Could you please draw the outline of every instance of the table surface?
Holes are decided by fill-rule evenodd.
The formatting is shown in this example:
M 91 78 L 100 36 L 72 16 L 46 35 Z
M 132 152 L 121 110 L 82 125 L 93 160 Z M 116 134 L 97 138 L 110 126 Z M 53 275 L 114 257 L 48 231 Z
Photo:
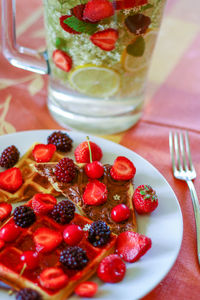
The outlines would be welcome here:
M 150 71 L 146 96 L 147 104 L 142 119 L 136 126 L 125 132 L 105 137 L 131 149 L 150 161 L 166 178 L 176 193 L 182 210 L 184 225 L 184 232 L 182 246 L 176 262 L 170 272 L 158 286 L 144 298 L 145 300 L 170 299 L 198 299 L 200 294 L 199 275 L 199 269 L 196 252 L 195 221 L 189 191 L 185 183 L 174 179 L 171 170 L 171 163 L 168 148 L 168 134 L 171 129 L 188 129 L 190 137 L 192 154 L 198 178 L 200 174 L 200 119 L 199 115 L 200 107 L 200 26 L 199 18 L 200 6 L 199 0 L 168 0 L 158 42 L 154 54 Z M 47 77 L 35 74 L 12 67 L 3 57 L 0 52 L 0 135 L 24 130 L 41 129 L 57 129 L 62 128 L 50 117 L 46 104 L 46 91 Z M 18 0 L 17 5 L 17 36 L 19 43 L 40 50 L 44 48 L 44 33 L 43 29 L 41 0 L 30 0 L 28 6 L 24 0 Z M 197 179 L 194 183 L 200 198 L 200 183 Z

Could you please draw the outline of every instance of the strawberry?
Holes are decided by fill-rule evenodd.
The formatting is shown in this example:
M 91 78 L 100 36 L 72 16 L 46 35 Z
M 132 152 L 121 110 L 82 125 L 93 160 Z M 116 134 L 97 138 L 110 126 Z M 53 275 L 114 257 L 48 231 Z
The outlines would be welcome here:
M 44 145 L 46 144 L 37 144 L 32 151 L 32 155 L 33 155 L 35 161 L 39 163 L 42 162 L 49 162 L 51 159 L 53 155 L 56 150 L 56 146 L 52 144 Z
M 66 285 L 68 281 L 68 277 L 61 268 L 55 268 L 51 267 L 53 268 L 47 268 L 43 270 L 39 277 L 40 284 L 45 288 L 53 290 L 60 289 Z
M 89 163 L 90 161 L 90 156 L 89 152 L 88 143 L 87 141 L 84 141 L 76 147 L 74 154 L 75 156 L 76 162 L 81 163 Z M 95 161 L 100 161 L 103 155 L 102 152 L 101 148 L 95 143 L 90 141 L 90 145 L 92 154 L 92 160 Z
M 53 59 L 53 60 L 56 66 L 62 70 L 66 72 L 69 72 L 71 70 L 72 66 L 72 60 L 70 56 L 65 52 L 61 50 L 57 50 L 59 49 L 55 50 L 54 49 L 53 56 L 52 55 Z
M 19 235 L 21 231 L 21 229 L 13 223 L 8 223 L 4 225 L 0 230 L 0 239 L 1 239 L 6 242 L 10 242 L 15 240 Z
M 65 20 L 72 16 L 73 15 L 64 15 L 60 17 L 60 24 L 63 29 L 64 30 L 69 33 L 74 34 L 79 34 L 81 33 L 74 30 L 66 24 L 64 22 Z
M 26 263 L 26 267 L 28 270 L 32 270 L 38 267 L 39 263 L 39 260 L 38 253 L 31 251 L 26 251 L 21 254 L 20 259 L 25 265 Z
M 89 137 L 87 137 L 89 151 L 90 159 L 90 163 L 86 164 L 85 168 L 84 169 L 87 176 L 92 179 L 96 179 L 102 177 L 104 173 L 104 168 L 102 164 L 98 161 L 92 161 L 92 153 L 90 144 Z
M 81 297 L 86 297 L 90 298 L 94 296 L 97 293 L 98 287 L 97 283 L 89 281 L 85 281 L 87 282 L 83 282 L 76 286 L 75 291 L 76 294 Z
M 34 238 L 33 238 L 36 245 L 36 248 L 37 252 L 45 253 L 50 252 L 58 246 L 62 241 L 62 236 L 60 232 L 58 231 L 53 230 L 49 228 L 44 227 L 40 227 L 42 228 L 37 229 L 34 234 Z
M 125 264 L 119 256 L 115 254 L 111 254 L 103 259 L 100 263 L 97 270 L 97 274 L 100 279 L 105 282 L 110 283 L 116 283 L 122 281 L 123 277 L 124 278 L 126 271 L 126 266 Z
M 74 246 L 78 244 L 82 239 L 84 235 L 84 233 L 81 227 L 75 224 L 71 224 L 66 227 L 63 232 L 63 237 L 67 245 Z
M 10 216 L 12 209 L 12 205 L 8 203 L 4 202 L 0 203 L 0 221 L 2 221 L 8 217 Z
M 94 33 L 90 38 L 91 42 L 95 45 L 102 49 L 102 50 L 109 51 L 113 50 L 115 48 L 115 44 L 118 38 L 118 31 L 114 29 L 110 28 L 109 29 L 105 29 L 105 30 Z
M 111 210 L 111 218 L 116 222 L 121 222 L 127 220 L 130 216 L 130 209 L 124 204 L 120 204 L 116 206 Z
M 111 2 L 107 0 L 92 0 L 88 1 L 85 7 L 83 14 L 83 19 L 92 22 L 96 22 L 106 18 L 110 17 L 114 15 L 114 10 L 113 6 Z
M 130 9 L 135 7 L 144 5 L 148 3 L 148 0 L 122 0 L 118 1 L 114 1 L 113 4 L 114 9 L 117 10 Z
M 101 182 L 97 180 L 91 180 L 86 186 L 83 196 L 83 200 L 85 204 L 90 205 L 97 206 L 102 204 L 106 202 L 107 200 L 107 190 L 106 185 Z
M 9 192 L 15 192 L 19 189 L 23 182 L 22 176 L 21 172 L 19 168 L 14 167 L 0 173 L 0 188 Z
M 116 252 L 123 260 L 127 262 L 131 262 L 131 263 L 136 261 L 142 256 L 150 249 L 152 244 L 151 239 L 141 234 L 134 232 L 130 231 L 126 231 L 121 233 L 120 234 L 117 238 L 116 245 Z
M 132 162 L 127 158 L 123 156 L 118 156 L 120 157 L 117 157 L 110 171 L 111 177 L 116 180 L 129 180 L 133 178 L 136 172 L 136 169 Z
M 85 4 L 81 4 L 79 5 L 78 5 L 72 8 L 71 11 L 72 15 L 73 15 L 77 18 L 82 21 L 84 21 L 83 18 L 83 12 L 85 8 Z
M 0 250 L 3 249 L 4 245 L 5 247 L 5 242 L 1 239 L 0 240 Z
M 31 206 L 35 212 L 36 213 L 40 215 L 44 215 L 49 213 L 49 212 L 53 210 L 54 207 L 57 203 L 57 199 L 51 195 L 49 194 L 38 193 L 34 195 L 34 197 L 30 200 L 32 200 L 31 205 Z
M 133 201 L 136 211 L 140 214 L 150 213 L 156 209 L 158 205 L 158 198 L 156 193 L 152 188 L 150 185 L 142 185 L 138 186 L 134 193 L 133 197 Z

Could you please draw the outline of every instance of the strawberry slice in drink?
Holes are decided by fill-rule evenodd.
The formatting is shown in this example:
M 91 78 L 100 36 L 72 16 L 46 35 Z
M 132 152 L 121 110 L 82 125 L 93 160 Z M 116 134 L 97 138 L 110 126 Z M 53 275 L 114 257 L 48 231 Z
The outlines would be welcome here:
M 90 39 L 94 45 L 98 46 L 100 48 L 105 51 L 110 51 L 114 49 L 115 48 L 115 44 L 118 38 L 118 31 L 114 29 L 110 28 L 109 29 L 105 29 L 105 30 L 94 33 L 90 38 Z
M 114 15 L 114 9 L 112 3 L 108 0 L 90 0 L 86 5 L 83 14 L 83 19 L 92 22 L 97 22 L 106 18 L 110 17 Z
M 64 21 L 73 16 L 71 15 L 64 15 L 60 17 L 60 25 L 64 31 L 65 31 L 72 34 L 79 34 L 81 33 L 74 30 L 65 23 Z M 76 12 L 75 13 L 79 14 L 78 13 L 78 9 L 74 11 Z
M 135 7 L 144 5 L 148 3 L 148 0 L 120 0 L 118 1 L 114 1 L 113 4 L 114 9 L 117 10 L 130 9 Z
M 55 50 L 54 50 L 53 54 L 53 58 L 52 56 L 54 62 L 57 67 L 66 72 L 69 72 L 71 70 L 72 66 L 72 60 L 70 56 L 65 52 L 61 50 L 57 50 L 59 49 Z

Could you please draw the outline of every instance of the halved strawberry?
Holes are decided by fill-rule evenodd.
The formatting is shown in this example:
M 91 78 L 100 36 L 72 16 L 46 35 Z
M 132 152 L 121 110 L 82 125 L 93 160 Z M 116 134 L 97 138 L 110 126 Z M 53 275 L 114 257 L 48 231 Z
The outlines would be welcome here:
M 77 146 L 74 152 L 75 157 L 76 161 L 76 162 L 81 163 L 90 163 L 90 157 L 88 143 L 89 142 L 85 141 L 83 142 Z M 95 161 L 100 161 L 103 155 L 101 148 L 95 143 L 90 141 L 90 145 L 92 154 L 92 160 Z
M 8 203 L 4 202 L 0 203 L 0 221 L 2 221 L 8 217 L 10 216 L 12 209 L 12 205 Z
M 0 240 L 0 250 L 5 246 L 5 242 L 1 239 Z
M 89 281 L 88 281 L 80 283 L 77 287 L 76 285 L 75 292 L 76 294 L 81 297 L 88 297 L 88 298 L 92 297 L 97 293 L 98 287 L 97 283 Z
M 37 229 L 34 234 L 34 238 L 33 238 L 36 245 L 36 248 L 37 252 L 45 253 L 50 252 L 58 246 L 62 241 L 62 234 L 58 231 L 53 230 L 45 227 L 40 227 L 42 228 Z
M 91 180 L 86 186 L 83 196 L 83 200 L 85 204 L 90 205 L 97 206 L 102 204 L 106 202 L 107 200 L 107 194 L 108 194 L 107 190 L 106 185 L 101 182 L 97 180 Z
M 116 158 L 112 167 L 110 171 L 111 177 L 116 180 L 128 180 L 132 179 L 135 175 L 136 171 L 136 169 L 132 162 L 127 158 L 123 156 L 120 156 Z
M 108 29 L 94 33 L 90 38 L 90 39 L 94 45 L 95 45 L 102 49 L 102 50 L 109 51 L 113 50 L 115 48 L 115 44 L 118 38 L 118 31 L 114 29 L 110 28 Z
M 69 72 L 71 70 L 72 66 L 72 60 L 70 56 L 65 52 L 61 50 L 55 50 L 53 53 L 53 60 L 56 66 L 66 72 Z
M 114 10 L 113 6 L 111 2 L 107 0 L 90 0 L 86 5 L 83 14 L 83 19 L 92 22 L 96 22 L 114 15 Z
M 72 8 L 71 11 L 72 15 L 73 15 L 77 18 L 82 21 L 84 21 L 83 18 L 83 12 L 85 8 L 85 4 L 81 4 L 79 5 L 78 5 Z
M 150 249 L 152 244 L 151 239 L 141 234 L 135 232 L 129 231 L 125 231 L 120 234 L 117 239 L 116 244 L 116 252 L 123 260 L 127 262 L 131 262 L 131 263 L 136 261 L 142 256 Z
M 31 205 L 36 214 L 43 215 L 48 214 L 54 207 L 57 203 L 57 199 L 51 195 L 49 194 L 37 193 L 37 195 L 36 193 L 32 199 Z
M 68 18 L 72 16 L 73 15 L 64 15 L 60 17 L 60 24 L 64 31 L 65 29 L 65 31 L 70 33 L 73 34 L 79 34 L 81 33 L 74 30 L 66 24 L 63 22 Z
M 43 270 L 39 277 L 40 284 L 45 288 L 53 290 L 60 289 L 67 284 L 68 280 L 68 277 L 61 268 L 48 268 L 44 270 Z
M 32 151 L 32 155 L 33 155 L 35 161 L 38 162 L 49 162 L 51 159 L 53 155 L 56 150 L 56 146 L 52 144 L 44 145 L 46 144 L 37 144 Z
M 113 1 L 113 6 L 115 10 L 130 9 L 135 7 L 144 5 L 148 3 L 148 0 L 120 0 L 118 1 Z
M 22 184 L 23 182 L 22 176 L 21 172 L 19 168 L 14 167 L 0 173 L 0 188 L 9 192 L 13 192 L 17 191 Z

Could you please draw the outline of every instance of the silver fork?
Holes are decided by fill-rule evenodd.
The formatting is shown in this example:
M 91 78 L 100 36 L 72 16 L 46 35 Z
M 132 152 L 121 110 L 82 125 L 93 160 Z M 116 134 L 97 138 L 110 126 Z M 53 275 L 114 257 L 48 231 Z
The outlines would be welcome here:
M 200 207 L 196 191 L 192 180 L 196 178 L 196 172 L 192 161 L 189 142 L 188 132 L 187 131 L 183 134 L 182 132 L 176 133 L 169 132 L 169 144 L 172 163 L 173 173 L 175 178 L 182 180 L 186 182 L 189 188 L 191 196 L 195 218 L 196 227 L 197 243 L 197 253 L 199 264 L 200 266 Z

